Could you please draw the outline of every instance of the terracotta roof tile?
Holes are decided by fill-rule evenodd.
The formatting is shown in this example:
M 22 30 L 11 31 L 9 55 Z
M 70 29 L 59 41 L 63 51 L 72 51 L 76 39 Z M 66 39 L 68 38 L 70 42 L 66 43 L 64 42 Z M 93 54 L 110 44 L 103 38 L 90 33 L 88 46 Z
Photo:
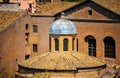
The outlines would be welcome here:
M 52 15 L 52 16 L 57 13 L 59 12 L 63 12 L 62 11 L 74 6 L 80 3 L 78 2 L 51 2 L 53 3 L 48 3 L 44 4 L 40 5 L 42 4 L 37 4 L 37 11 L 36 12 L 41 15 Z M 120 0 L 91 0 L 93 1 L 108 9 L 120 15 L 120 10 L 119 6 L 120 4 Z
M 35 69 L 41 69 L 46 70 L 44 69 L 51 70 L 77 70 L 77 68 L 81 68 L 80 69 L 84 68 L 88 69 L 93 67 L 97 67 L 96 68 L 100 66 L 104 66 L 105 64 L 106 63 L 94 57 L 89 56 L 85 54 L 78 52 L 70 53 L 72 52 L 65 52 L 51 53 L 49 52 L 41 55 L 39 55 L 35 57 L 30 58 L 27 60 L 25 60 L 21 62 L 19 62 L 19 66 L 20 65 L 24 67 Z
M 79 3 L 77 2 L 51 2 L 53 3 L 48 3 L 44 4 L 40 5 L 42 4 L 37 4 L 37 13 L 39 13 L 41 15 L 53 15 L 64 10 L 73 6 Z
M 108 9 L 120 15 L 120 0 L 92 0 L 95 2 Z
M 19 12 L 14 12 L 4 11 L 0 11 L 0 31 L 2 31 L 3 30 L 16 20 L 24 14 L 25 13 Z

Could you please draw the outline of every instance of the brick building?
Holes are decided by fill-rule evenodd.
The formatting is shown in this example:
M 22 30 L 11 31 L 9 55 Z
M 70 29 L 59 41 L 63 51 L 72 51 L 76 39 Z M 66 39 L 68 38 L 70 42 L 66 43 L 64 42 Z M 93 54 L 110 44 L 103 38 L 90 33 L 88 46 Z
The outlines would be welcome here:
M 80 3 L 76 3 L 76 4 L 66 8 L 61 11 L 57 12 L 52 12 L 50 13 L 54 13 L 50 15 L 48 12 L 48 15 L 43 13 L 42 15 L 35 13 L 30 15 L 26 13 L 14 12 L 5 12 L 1 11 L 0 13 L 1 17 L 0 21 L 1 22 L 0 29 L 0 54 L 3 58 L 0 67 L 5 67 L 9 75 L 13 76 L 13 75 L 18 69 L 17 64 L 19 61 L 26 60 L 39 54 L 50 51 L 49 34 L 49 29 L 54 20 L 60 18 L 61 12 L 64 12 L 67 19 L 71 20 L 76 26 L 77 32 L 78 30 L 77 37 L 77 48 L 78 52 L 82 52 L 91 56 L 93 56 L 106 61 L 111 64 L 120 64 L 120 52 L 119 54 L 120 46 L 120 35 L 119 37 L 120 31 L 120 12 L 119 7 L 116 11 L 117 5 L 115 9 L 109 4 L 100 3 L 103 1 L 99 0 L 87 0 L 85 1 Z M 119 4 L 120 2 L 116 2 Z M 7 16 L 5 15 L 10 14 Z M 107 2 L 107 1 L 108 0 L 104 1 Z

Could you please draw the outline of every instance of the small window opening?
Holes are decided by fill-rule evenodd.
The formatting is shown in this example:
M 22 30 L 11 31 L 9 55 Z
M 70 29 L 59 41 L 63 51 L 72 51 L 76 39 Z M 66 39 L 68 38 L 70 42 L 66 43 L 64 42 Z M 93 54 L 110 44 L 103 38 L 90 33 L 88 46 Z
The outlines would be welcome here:
M 32 8 L 32 4 L 29 4 L 29 8 Z
M 88 14 L 91 15 L 92 15 L 92 10 L 88 10 Z
M 26 24 L 26 30 L 28 30 L 29 24 Z
M 25 60 L 29 59 L 30 55 L 25 55 Z
M 18 61 L 17 57 L 16 59 L 16 63 Z
M 28 39 L 29 34 L 30 33 L 25 33 L 25 34 Z
M 55 39 L 55 51 L 59 51 L 59 40 L 57 39 Z
M 68 51 L 68 39 L 66 37 L 63 41 L 63 49 L 64 51 Z
M 38 45 L 37 44 L 33 44 L 33 52 L 37 52 L 38 50 Z
M 18 6 L 21 6 L 21 3 L 18 3 Z
M 37 25 L 33 25 L 33 32 L 38 32 L 38 28 Z

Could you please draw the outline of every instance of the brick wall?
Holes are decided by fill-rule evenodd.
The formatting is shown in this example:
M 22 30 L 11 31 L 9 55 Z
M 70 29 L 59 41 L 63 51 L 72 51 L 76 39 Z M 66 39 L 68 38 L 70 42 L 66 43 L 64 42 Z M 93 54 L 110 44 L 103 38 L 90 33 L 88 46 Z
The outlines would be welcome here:
M 0 32 L 0 56 L 4 57 L 3 58 L 1 64 L 2 68 L 5 68 L 5 71 L 7 71 L 9 77 L 7 78 L 11 77 L 13 78 L 15 71 L 17 71 L 18 70 L 17 65 L 18 62 L 25 59 L 26 50 L 25 43 L 25 25 L 28 21 L 29 24 L 28 20 L 29 16 L 25 15 L 23 16 L 18 20 L 17 20 L 8 26 L 9 27 Z

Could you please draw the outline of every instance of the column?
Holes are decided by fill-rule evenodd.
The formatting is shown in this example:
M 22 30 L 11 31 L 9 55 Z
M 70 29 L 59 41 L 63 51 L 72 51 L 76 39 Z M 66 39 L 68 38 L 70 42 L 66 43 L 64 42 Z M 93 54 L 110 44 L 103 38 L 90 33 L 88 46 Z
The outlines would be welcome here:
M 55 38 L 51 37 L 51 52 L 54 52 L 55 50 L 55 44 L 54 39 Z
M 77 38 L 75 36 L 74 43 L 74 51 L 77 52 Z
M 63 50 L 63 38 L 61 37 L 59 37 L 59 52 L 62 52 Z
M 70 51 L 71 53 L 72 49 L 72 37 L 69 37 L 68 40 L 68 51 Z

